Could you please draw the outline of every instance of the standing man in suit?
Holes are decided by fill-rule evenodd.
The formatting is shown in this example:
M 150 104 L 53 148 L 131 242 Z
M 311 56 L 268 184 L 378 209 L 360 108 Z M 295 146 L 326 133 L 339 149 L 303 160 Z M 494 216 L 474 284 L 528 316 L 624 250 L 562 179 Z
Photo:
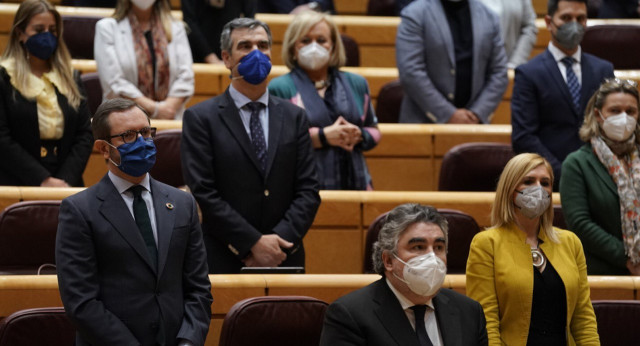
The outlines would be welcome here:
M 488 345 L 486 323 L 482 306 L 477 302 L 450 289 L 440 289 L 446 274 L 446 257 L 448 237 L 446 219 L 432 207 L 415 204 L 403 204 L 389 212 L 373 249 L 373 263 L 375 269 L 383 278 L 365 287 L 340 298 L 330 305 L 326 314 L 320 345 L 327 346 L 365 345 L 370 346 L 457 346 Z
M 267 25 L 260 21 L 248 18 L 237 18 L 226 24 L 221 35 L 222 57 L 226 67 L 230 70 L 231 84 L 225 93 L 192 107 L 186 111 L 184 118 L 181 151 L 184 178 L 202 210 L 204 237 L 210 271 L 214 273 L 238 273 L 242 267 L 304 266 L 305 256 L 302 240 L 311 225 L 320 202 L 313 153 L 308 128 L 307 117 L 304 110 L 267 92 L 267 76 L 271 68 L 271 34 Z
M 560 178 L 562 162 L 568 154 L 578 149 L 582 145 L 578 131 L 583 122 L 585 108 L 588 100 L 606 78 L 613 77 L 613 64 L 581 51 L 580 43 L 584 34 L 587 18 L 587 7 L 586 0 L 548 0 L 548 13 L 544 18 L 551 37 L 547 50 L 516 69 L 511 105 L 512 125 L 512 145 L 516 153 L 531 152 L 539 154 L 549 161 L 554 171 L 554 188 L 556 192 Z
M 404 90 L 404 96 L 400 111 L 399 122 L 404 123 L 451 123 L 462 124 L 489 123 L 491 115 L 501 100 L 508 83 L 506 64 L 507 60 L 502 39 L 499 19 L 492 11 L 476 0 L 418 0 L 405 7 L 401 14 L 402 20 L 397 32 L 396 47 L 396 57 L 400 80 Z
M 133 101 L 125 99 L 111 99 L 101 104 L 93 118 L 92 128 L 96 146 L 107 162 L 109 172 L 99 183 L 62 201 L 56 241 L 56 260 L 60 294 L 66 311 L 77 330 L 76 345 L 177 345 L 181 346 L 204 345 L 210 322 L 212 298 L 204 249 L 195 200 L 189 194 L 154 180 L 147 173 L 155 162 L 154 128 L 150 128 L 148 116 Z

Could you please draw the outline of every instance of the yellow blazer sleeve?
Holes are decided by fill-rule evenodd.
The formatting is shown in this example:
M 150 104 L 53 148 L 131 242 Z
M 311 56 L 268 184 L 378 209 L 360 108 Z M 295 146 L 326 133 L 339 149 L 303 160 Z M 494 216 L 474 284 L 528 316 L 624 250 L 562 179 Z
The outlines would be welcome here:
M 466 294 L 471 298 L 479 302 L 483 307 L 486 320 L 486 326 L 489 345 L 502 345 L 500 334 L 500 318 L 497 293 L 495 286 L 494 259 L 494 243 L 487 230 L 477 234 L 474 237 L 470 246 L 470 250 L 467 262 L 466 275 Z
M 570 326 L 570 333 L 573 337 L 576 345 L 600 345 L 599 337 L 597 331 L 597 324 L 595 315 L 590 298 L 590 287 L 588 281 L 586 262 L 581 242 L 575 234 L 568 232 L 569 236 L 567 240 L 572 245 L 572 249 L 574 254 L 579 273 L 579 289 L 577 293 L 575 308 L 571 317 Z

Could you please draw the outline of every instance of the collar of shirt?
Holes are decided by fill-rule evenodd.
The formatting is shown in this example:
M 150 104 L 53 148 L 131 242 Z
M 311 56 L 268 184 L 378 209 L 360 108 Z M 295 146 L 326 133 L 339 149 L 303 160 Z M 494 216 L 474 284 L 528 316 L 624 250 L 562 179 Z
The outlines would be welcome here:
M 392 283 L 387 279 L 385 279 L 387 284 L 396 297 L 400 303 L 402 307 L 402 309 L 406 311 L 416 304 L 413 303 L 394 287 Z M 434 307 L 432 299 L 430 299 L 425 305 L 429 306 L 431 309 L 435 311 L 435 307 Z
M 568 56 L 564 53 L 550 41 L 549 41 L 548 45 L 548 49 L 554 58 L 556 62 L 560 63 L 560 60 L 566 56 Z M 578 46 L 578 48 L 574 54 L 570 56 L 573 57 L 578 64 L 580 64 L 581 60 L 581 46 Z
M 136 185 L 116 175 L 109 170 L 108 175 L 110 179 L 116 188 L 119 193 L 122 194 L 128 190 L 131 186 Z M 142 181 L 137 185 L 142 185 L 146 190 L 150 192 L 150 187 L 149 174 L 146 174 Z
M 251 111 L 245 106 L 252 101 L 247 97 L 238 91 L 230 84 L 229 89 L 230 95 L 234 102 L 234 103 L 238 110 L 242 122 L 249 139 L 251 139 L 250 123 L 251 115 Z M 269 109 L 268 111 L 269 94 L 267 90 L 256 102 L 262 103 L 264 106 L 259 113 L 259 118 L 262 128 L 266 146 L 268 150 L 269 136 Z
M 247 97 L 243 94 L 238 91 L 230 84 L 229 89 L 230 95 L 235 104 L 238 109 L 241 109 L 249 103 L 253 101 Z M 255 101 L 261 103 L 266 107 L 268 106 L 269 96 L 268 91 L 264 91 L 266 92 Z

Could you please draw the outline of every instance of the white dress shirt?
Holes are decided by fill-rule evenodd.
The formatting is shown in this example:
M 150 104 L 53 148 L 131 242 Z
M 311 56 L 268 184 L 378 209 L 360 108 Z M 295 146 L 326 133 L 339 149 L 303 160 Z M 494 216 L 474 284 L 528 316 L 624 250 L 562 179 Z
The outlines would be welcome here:
M 435 308 L 431 299 L 426 304 L 428 308 L 426 310 L 424 319 L 425 323 L 425 327 L 430 340 L 434 346 L 442 346 L 443 344 L 442 338 L 440 334 L 435 313 Z M 398 300 L 408 319 L 413 329 L 415 330 L 415 318 L 414 311 L 410 308 L 416 304 L 414 304 L 394 287 L 388 279 L 385 280 L 387 284 Z
M 134 198 L 132 192 L 127 190 L 135 184 L 130 182 L 117 176 L 110 171 L 109 170 L 108 175 L 114 185 L 127 206 L 133 218 L 135 219 L 133 208 L 133 202 Z M 154 238 L 157 247 L 158 242 L 156 222 L 155 211 L 153 204 L 153 199 L 150 190 L 149 174 L 146 174 L 140 185 L 145 188 L 141 195 L 142 198 L 145 202 L 148 211 Z
M 548 45 L 549 52 L 551 53 L 557 63 L 563 78 L 566 84 L 567 79 L 566 74 L 566 67 L 561 60 L 568 55 L 564 53 L 550 41 Z M 572 56 L 575 60 L 572 66 L 573 70 L 581 87 L 582 85 L 581 62 L 581 48 L 579 45 L 577 50 Z

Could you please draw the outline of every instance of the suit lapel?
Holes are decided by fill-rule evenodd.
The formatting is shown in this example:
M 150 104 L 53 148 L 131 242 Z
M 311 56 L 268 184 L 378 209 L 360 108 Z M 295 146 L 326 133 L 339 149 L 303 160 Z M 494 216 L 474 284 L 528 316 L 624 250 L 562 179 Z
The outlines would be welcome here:
M 267 160 L 265 170 L 265 176 L 268 176 L 277 152 L 280 136 L 284 122 L 280 102 L 275 100 L 271 97 L 269 97 L 269 105 L 268 116 L 269 130 L 268 147 Z
M 170 245 L 173 230 L 175 222 L 175 212 L 171 206 L 175 206 L 175 201 L 171 200 L 168 193 L 164 187 L 156 182 L 154 179 L 150 178 L 151 192 L 153 197 L 156 220 L 156 226 L 158 242 L 157 246 L 158 248 L 158 279 L 161 277 L 166 261 Z
M 455 62 L 454 47 L 453 40 L 448 22 L 442 5 L 439 0 L 435 0 L 428 3 L 426 9 L 425 9 L 431 18 L 431 22 L 435 23 L 435 25 L 431 25 L 431 28 L 435 26 L 445 44 L 447 48 L 447 54 L 449 58 L 451 65 L 455 67 Z
M 376 292 L 373 298 L 379 305 L 375 310 L 376 315 L 384 327 L 391 336 L 396 341 L 397 345 L 408 346 L 419 346 L 416 334 L 410 323 L 397 298 L 388 286 L 384 278 L 376 282 Z
M 442 337 L 443 345 L 451 346 L 462 345 L 461 335 L 462 331 L 460 324 L 460 312 L 458 308 L 449 304 L 449 298 L 440 292 L 433 299 L 438 328 Z
M 98 187 L 97 198 L 103 202 L 100 208 L 100 212 L 113 227 L 138 254 L 154 273 L 156 267 L 151 263 L 148 251 L 136 223 L 124 201 L 106 174 L 99 183 Z
M 573 104 L 572 97 L 570 93 L 567 85 L 559 69 L 558 65 L 553 56 L 548 49 L 544 53 L 544 65 L 552 79 L 556 83 L 557 89 L 561 91 L 562 95 L 562 99 L 567 103 L 569 107 L 573 112 L 574 116 L 577 116 L 578 114 Z
M 580 101 L 581 109 L 585 109 L 588 102 L 592 95 L 592 91 L 591 86 L 595 85 L 599 86 L 602 81 L 595 80 L 597 74 L 591 72 L 594 71 L 593 67 L 590 62 L 585 56 L 585 54 L 581 54 L 581 60 L 580 64 L 581 66 L 581 71 L 582 81 L 581 86 Z
M 221 116 L 222 120 L 228 128 L 231 133 L 259 172 L 262 171 L 260 163 L 259 163 L 251 142 L 250 138 L 247 133 L 241 119 L 239 112 L 232 99 L 227 88 L 224 99 L 218 104 L 221 109 Z

